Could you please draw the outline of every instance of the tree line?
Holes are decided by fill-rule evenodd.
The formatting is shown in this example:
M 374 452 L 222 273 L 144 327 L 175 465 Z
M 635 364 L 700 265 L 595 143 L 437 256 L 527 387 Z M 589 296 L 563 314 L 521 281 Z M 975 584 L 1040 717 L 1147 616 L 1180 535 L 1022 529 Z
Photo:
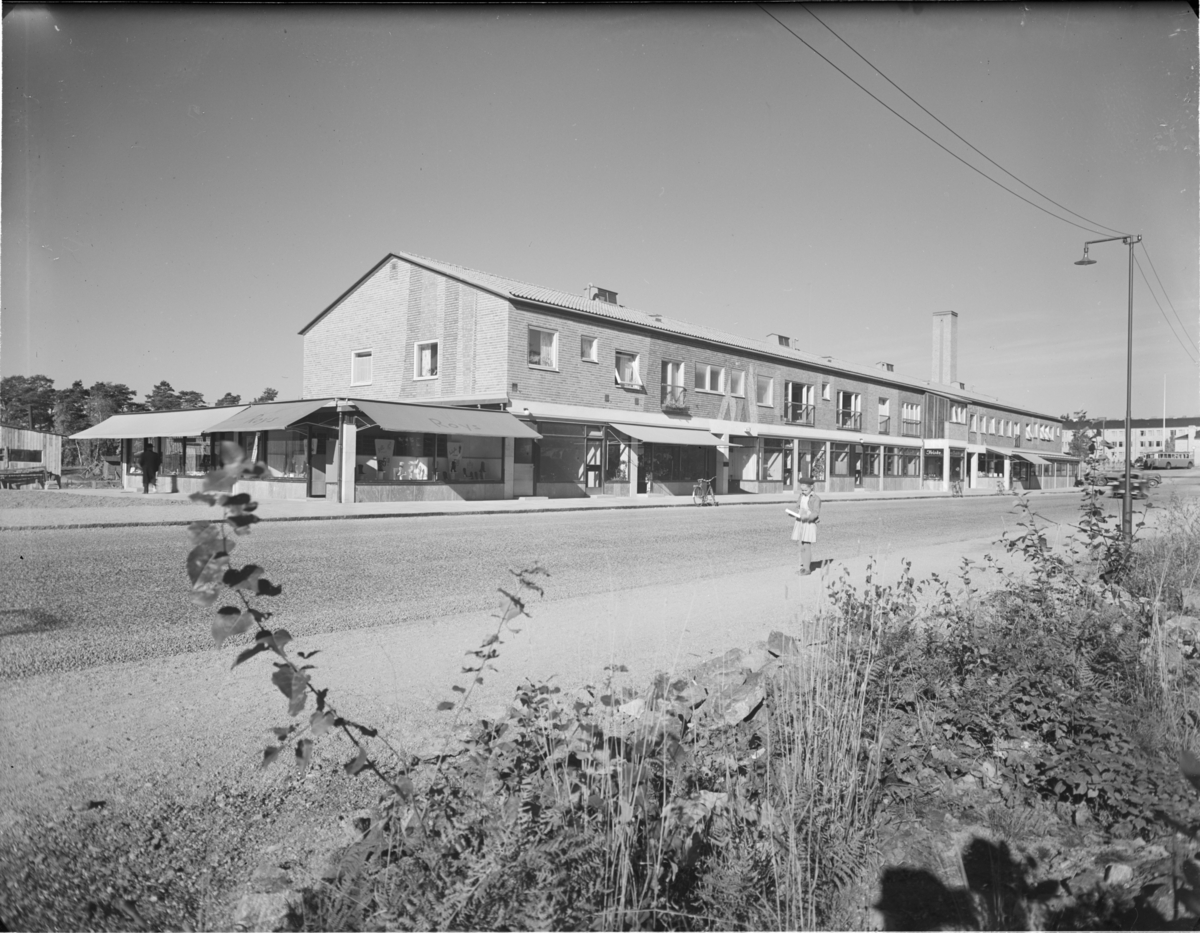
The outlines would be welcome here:
M 67 388 L 55 389 L 53 379 L 44 375 L 23 376 L 13 375 L 0 379 L 0 421 L 10 426 L 70 435 L 100 423 L 117 413 L 195 409 L 207 406 L 203 394 L 192 390 L 175 390 L 167 380 L 161 381 L 139 401 L 134 390 L 122 383 L 99 381 L 88 387 L 77 379 Z M 97 466 L 103 456 L 116 454 L 118 441 L 71 441 L 64 444 L 64 466 Z M 213 404 L 218 408 L 244 404 L 240 395 L 227 392 Z M 268 387 L 249 403 L 271 402 L 278 396 L 278 390 Z

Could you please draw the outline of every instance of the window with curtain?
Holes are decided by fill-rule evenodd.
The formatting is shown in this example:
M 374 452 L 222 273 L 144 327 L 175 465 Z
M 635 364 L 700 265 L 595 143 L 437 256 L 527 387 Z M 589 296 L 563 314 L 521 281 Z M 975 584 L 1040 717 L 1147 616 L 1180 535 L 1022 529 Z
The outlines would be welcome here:
M 530 327 L 528 334 L 528 363 L 530 367 L 548 369 L 557 369 L 557 351 L 558 333 L 554 331 Z

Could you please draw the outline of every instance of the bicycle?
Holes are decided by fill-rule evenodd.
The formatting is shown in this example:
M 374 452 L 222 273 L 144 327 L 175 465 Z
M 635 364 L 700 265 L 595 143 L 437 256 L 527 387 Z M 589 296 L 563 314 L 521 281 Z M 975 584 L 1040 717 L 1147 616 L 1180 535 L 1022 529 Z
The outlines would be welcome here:
M 964 497 L 962 481 L 957 480 L 953 480 L 950 484 L 950 489 L 952 497 Z
M 692 491 L 692 498 L 695 505 L 705 505 L 710 504 L 714 506 L 718 505 L 712 483 L 715 483 L 715 477 L 711 479 L 698 479 L 695 484 Z

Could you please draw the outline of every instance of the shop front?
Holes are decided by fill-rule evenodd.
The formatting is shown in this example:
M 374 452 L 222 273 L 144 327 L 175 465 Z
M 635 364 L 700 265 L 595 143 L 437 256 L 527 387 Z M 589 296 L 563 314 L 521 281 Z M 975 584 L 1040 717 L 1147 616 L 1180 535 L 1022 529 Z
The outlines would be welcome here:
M 829 447 L 830 465 L 830 474 L 828 488 L 830 492 L 849 492 L 879 489 L 883 462 L 884 448 L 879 445 L 856 443 L 831 443 Z
M 142 488 L 138 458 L 149 442 L 162 454 L 157 491 L 189 493 L 202 490 L 206 472 L 222 466 L 221 441 L 236 441 L 253 461 L 264 463 L 266 473 L 261 479 L 241 481 L 234 488 L 258 498 L 319 498 L 347 502 L 506 498 L 513 495 L 516 460 L 519 446 L 526 478 L 532 469 L 532 448 L 539 434 L 506 412 L 358 400 L 323 399 L 261 404 L 247 407 L 121 414 L 75 436 L 82 438 L 102 437 L 122 439 L 125 486 L 132 491 Z
M 618 423 L 610 426 L 620 438 L 627 438 L 630 467 L 628 474 L 636 478 L 630 491 L 635 494 L 676 495 L 690 496 L 697 479 L 714 479 L 717 475 L 720 440 L 707 431 L 681 428 Z

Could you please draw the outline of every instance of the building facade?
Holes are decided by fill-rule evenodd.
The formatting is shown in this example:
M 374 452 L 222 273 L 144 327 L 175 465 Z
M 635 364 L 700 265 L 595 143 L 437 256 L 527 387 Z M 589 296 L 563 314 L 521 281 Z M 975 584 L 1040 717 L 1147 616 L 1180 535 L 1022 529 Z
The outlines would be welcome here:
M 1131 458 L 1135 460 L 1142 457 L 1165 453 L 1195 453 L 1200 439 L 1200 417 L 1131 419 Z M 1124 461 L 1125 428 L 1123 419 L 1100 419 L 1100 435 L 1104 442 L 1100 451 L 1110 460 Z
M 718 493 L 767 493 L 792 489 L 801 474 L 810 474 L 825 491 L 983 488 L 1020 483 L 1028 489 L 1073 484 L 1075 462 L 1062 454 L 1060 420 L 969 392 L 957 379 L 957 313 L 934 314 L 932 380 L 924 381 L 894 373 L 889 365 L 862 366 L 816 355 L 799 340 L 776 334 L 757 341 L 622 306 L 613 291 L 592 285 L 579 296 L 412 255 L 388 254 L 301 331 L 304 338 L 304 397 L 347 398 L 504 410 L 528 424 L 538 437 L 510 438 L 512 495 L 558 497 L 608 495 L 689 494 L 697 478 L 714 478 Z M 436 481 L 377 475 L 368 449 L 357 454 L 355 499 L 385 500 L 443 495 Z M 396 437 L 393 443 L 415 445 L 415 439 Z

